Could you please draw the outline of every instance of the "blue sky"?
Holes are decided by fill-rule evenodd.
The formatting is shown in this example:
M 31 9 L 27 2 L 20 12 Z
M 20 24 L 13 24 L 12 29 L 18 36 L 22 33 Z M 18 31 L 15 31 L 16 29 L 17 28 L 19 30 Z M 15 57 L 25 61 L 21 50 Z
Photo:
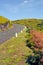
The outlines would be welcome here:
M 3 16 L 8 18 L 12 20 L 20 19 L 27 18 L 43 18 L 43 0 L 0 0 L 0 16 Z

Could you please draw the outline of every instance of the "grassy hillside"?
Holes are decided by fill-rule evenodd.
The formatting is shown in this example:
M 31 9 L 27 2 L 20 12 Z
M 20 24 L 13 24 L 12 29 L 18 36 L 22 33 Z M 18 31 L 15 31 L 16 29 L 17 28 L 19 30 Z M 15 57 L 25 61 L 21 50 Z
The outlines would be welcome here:
M 41 25 L 38 26 L 38 24 L 42 24 L 43 22 L 43 20 L 41 19 L 23 19 L 19 20 L 11 21 L 8 19 L 2 16 L 0 16 L 0 24 L 3 24 L 7 22 L 7 20 L 10 24 L 11 26 L 12 24 L 13 23 L 25 25 L 32 28 L 33 29 L 41 30 L 40 29 L 42 28 L 43 30 L 43 25 L 39 26 Z
M 9 24 L 8 27 L 8 29 L 14 27 L 12 25 L 12 21 L 9 20 L 9 19 L 2 16 L 0 16 L 0 24 L 4 24 L 3 25 L 7 23 Z
M 16 37 L 12 37 L 12 38 L 1 45 L 0 46 L 0 64 L 3 65 L 28 65 L 25 63 L 26 57 L 26 56 L 30 56 L 28 55 L 32 54 L 32 50 L 31 50 L 27 47 L 26 46 L 26 42 L 25 42 L 27 38 L 26 37 L 28 34 L 25 32 L 21 33 L 20 33 L 16 39 Z
M 3 24 L 7 22 L 8 21 L 10 20 L 2 16 L 0 16 L 0 24 Z
M 39 19 L 21 19 L 23 20 L 19 20 L 13 21 L 13 23 L 25 25 L 32 28 L 33 29 L 38 29 L 37 25 L 43 22 L 43 20 Z
M 26 46 L 26 43 L 29 41 L 30 41 L 30 40 L 32 36 L 30 36 L 29 29 L 26 33 L 26 31 L 24 31 L 21 33 L 19 33 L 17 38 L 15 37 L 13 37 L 7 41 L 0 45 L 0 65 L 29 65 L 26 63 L 25 62 L 27 58 L 27 56 L 28 56 L 32 55 L 34 50 L 33 50 L 30 48 Z M 43 31 L 43 20 L 39 19 L 24 19 L 20 20 L 13 21 L 10 23 L 19 24 L 26 25 L 27 27 L 31 27 L 33 29 L 42 31 L 40 30 L 42 29 Z M 5 23 L 7 23 L 5 22 L 9 20 L 3 17 L 0 17 L 0 24 L 2 20 L 3 25 Z M 30 44 L 29 44 L 29 45 L 33 46 Z M 27 32 L 28 32 L 28 33 L 27 34 Z M 26 42 L 26 41 L 27 41 L 27 42 Z

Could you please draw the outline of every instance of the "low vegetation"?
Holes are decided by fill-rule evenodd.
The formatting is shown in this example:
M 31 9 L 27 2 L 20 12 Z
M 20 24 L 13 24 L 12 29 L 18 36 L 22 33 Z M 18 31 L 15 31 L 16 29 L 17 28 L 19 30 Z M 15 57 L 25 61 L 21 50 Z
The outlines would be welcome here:
M 40 61 L 41 61 L 41 59 L 43 59 L 42 57 L 42 52 L 40 51 L 40 48 L 38 48 L 38 51 L 37 48 L 35 47 L 35 42 L 36 40 L 39 40 L 39 36 L 41 35 L 39 34 L 39 36 L 37 36 L 38 37 L 38 39 L 35 36 L 38 35 L 38 33 L 40 31 L 40 33 L 42 32 L 43 33 L 43 20 L 40 19 L 22 19 L 22 20 L 11 21 L 9 20 L 10 23 L 9 23 L 10 25 L 9 25 L 9 28 L 12 28 L 10 26 L 12 26 L 13 24 L 21 24 L 21 25 L 25 25 L 27 28 L 26 31 L 24 31 L 22 33 L 18 34 L 18 37 L 16 38 L 16 37 L 13 37 L 7 41 L 0 45 L 0 63 L 1 65 L 40 65 Z M 1 20 L 0 21 L 1 24 L 3 23 L 4 24 L 8 21 L 8 19 L 5 19 L 6 18 L 0 17 Z M 31 33 L 32 30 L 34 30 L 34 34 L 33 33 Z M 37 34 L 35 34 L 35 31 L 37 31 Z M 40 40 L 43 39 L 40 37 L 41 39 Z M 1 21 L 3 22 L 1 23 Z M 34 35 L 35 34 L 35 35 Z M 42 35 L 42 34 L 41 34 Z M 35 40 L 35 41 L 34 40 Z
M 35 30 L 29 30 L 28 28 L 26 32 L 28 33 L 28 34 L 26 42 L 26 46 L 32 50 L 33 52 L 33 54 L 29 56 L 28 57 L 26 63 L 30 64 L 31 65 L 43 65 L 43 45 L 42 41 L 43 43 L 42 36 L 43 38 L 43 33 L 39 32 Z
M 16 20 L 16 21 L 13 21 L 13 23 L 16 23 L 16 24 L 22 24 L 22 25 L 26 25 L 28 27 L 32 29 L 34 29 L 40 31 L 40 28 L 41 28 L 41 31 L 43 30 L 43 24 L 42 24 L 43 23 L 43 20 L 42 19 L 22 19 L 22 20 Z M 40 25 L 42 25 L 40 26 Z M 41 27 L 39 28 L 39 27 Z
M 13 25 L 12 21 L 11 21 L 8 19 L 2 16 L 0 16 L 0 31 L 3 31 L 9 29 L 13 27 Z
M 10 20 L 2 16 L 0 16 L 0 24 L 4 24 L 8 21 Z
M 3 65 L 28 65 L 24 62 L 26 62 L 25 59 L 26 61 L 26 57 L 30 55 L 31 53 L 32 55 L 32 50 L 30 48 L 26 47 L 26 42 L 24 42 L 28 39 L 25 37 L 29 34 L 23 31 L 23 33 L 18 34 L 18 35 L 17 39 L 16 37 L 12 37 L 11 39 L 0 45 L 0 64 Z

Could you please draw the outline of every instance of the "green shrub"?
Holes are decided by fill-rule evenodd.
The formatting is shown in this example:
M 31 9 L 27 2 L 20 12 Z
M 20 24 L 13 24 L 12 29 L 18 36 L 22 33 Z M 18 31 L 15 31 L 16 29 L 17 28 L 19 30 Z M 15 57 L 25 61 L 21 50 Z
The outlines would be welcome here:
M 27 46 L 30 48 L 34 48 L 35 45 L 34 42 L 32 42 L 28 40 L 27 41 Z

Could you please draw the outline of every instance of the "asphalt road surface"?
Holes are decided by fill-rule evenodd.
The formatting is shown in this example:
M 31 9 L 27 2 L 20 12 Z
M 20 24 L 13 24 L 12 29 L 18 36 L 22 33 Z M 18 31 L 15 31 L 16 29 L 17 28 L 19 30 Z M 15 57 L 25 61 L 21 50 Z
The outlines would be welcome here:
M 15 33 L 19 33 L 24 27 L 24 26 L 18 24 L 14 24 L 13 26 L 14 27 L 10 29 L 5 31 L 0 32 L 0 44 L 8 40 L 14 36 L 15 36 Z

